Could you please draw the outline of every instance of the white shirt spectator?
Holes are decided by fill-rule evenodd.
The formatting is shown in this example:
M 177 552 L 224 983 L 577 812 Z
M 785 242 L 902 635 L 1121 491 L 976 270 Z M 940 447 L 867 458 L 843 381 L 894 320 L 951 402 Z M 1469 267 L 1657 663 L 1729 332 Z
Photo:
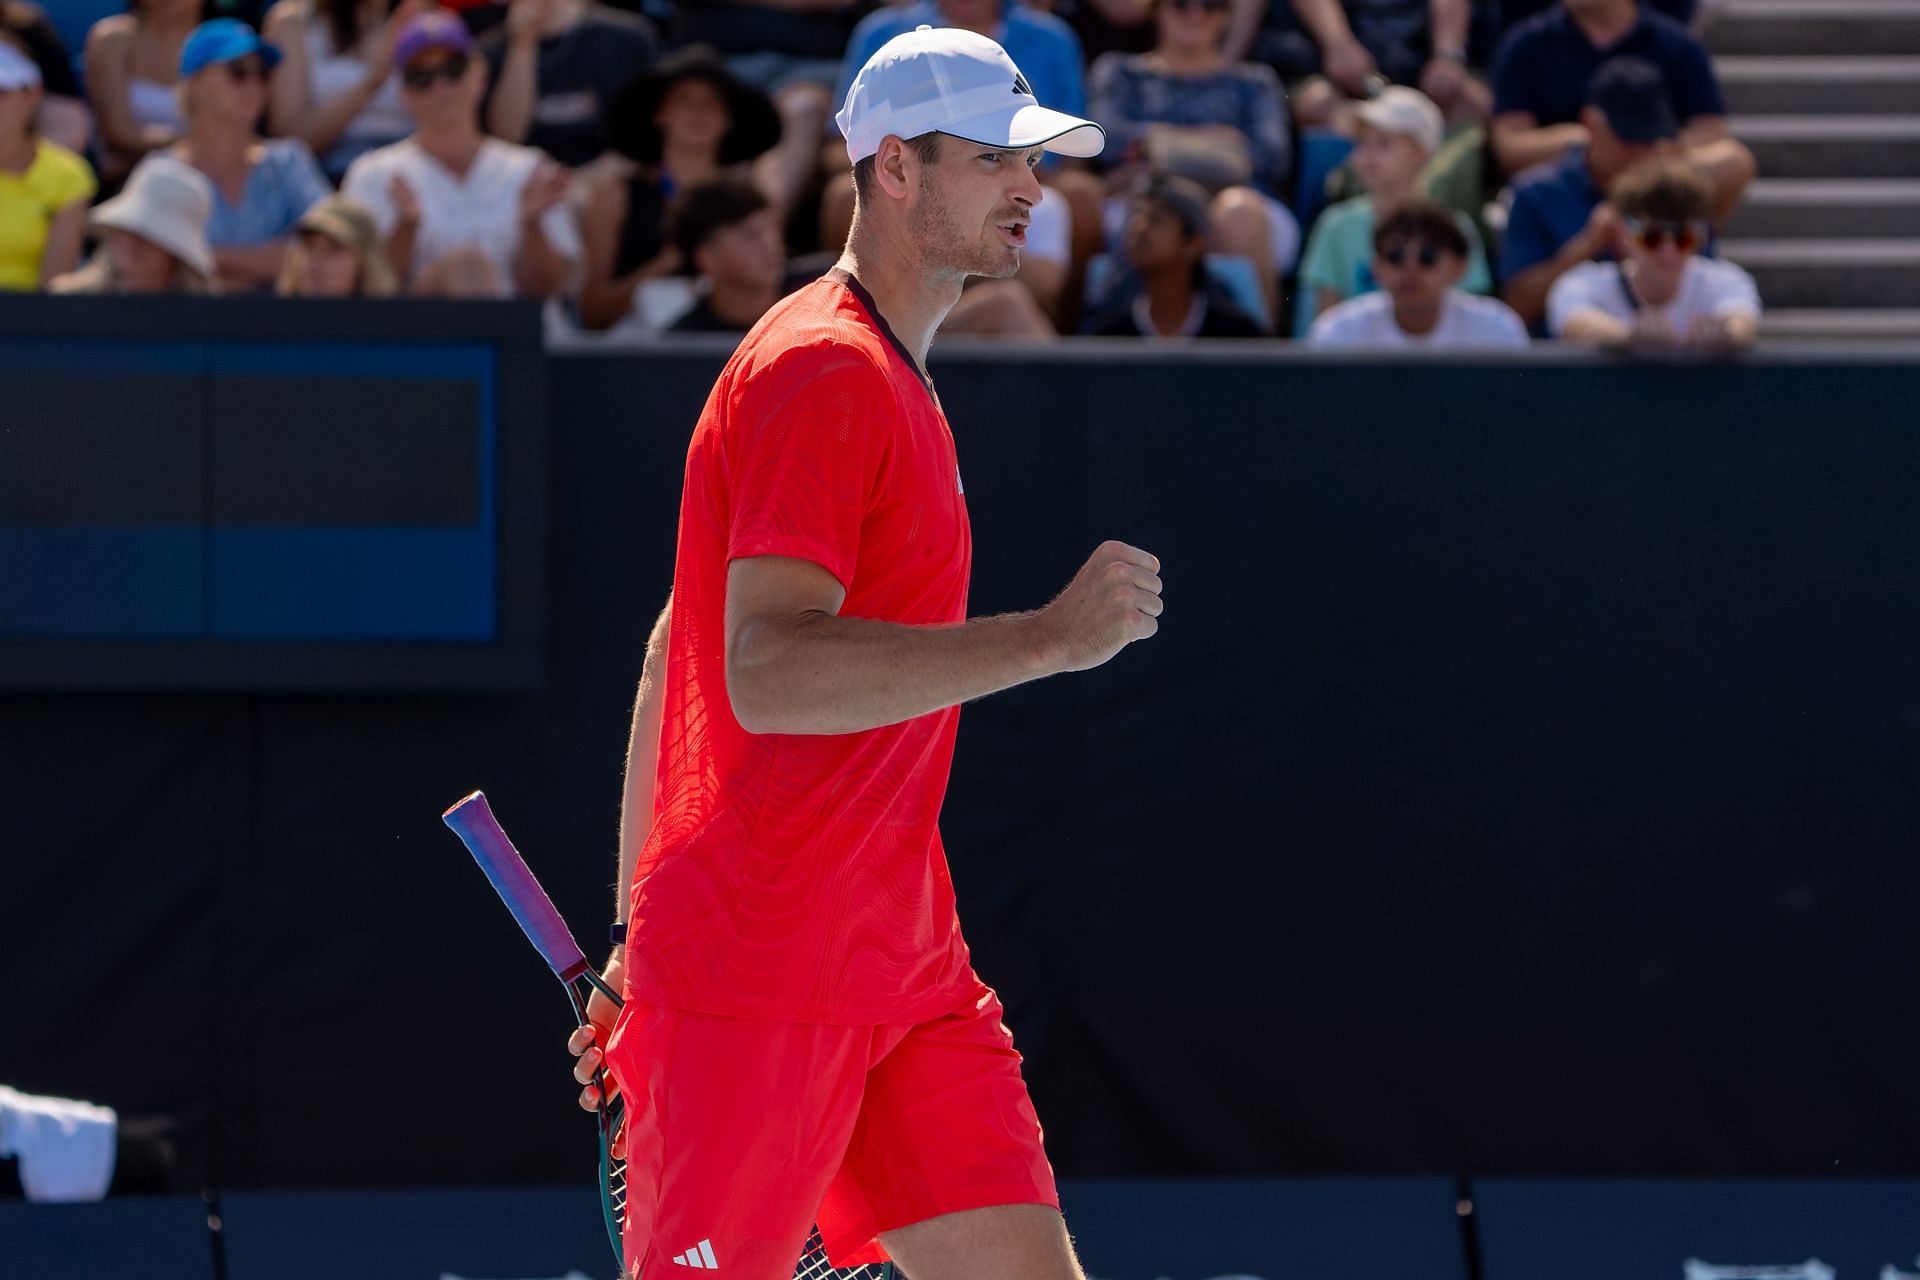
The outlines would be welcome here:
M 1723 260 L 1695 257 L 1686 262 L 1675 297 L 1663 307 L 1646 307 L 1650 311 L 1664 312 L 1675 334 L 1686 334 L 1695 319 L 1701 316 L 1746 315 L 1758 320 L 1762 307 L 1754 280 L 1743 268 Z M 1547 322 L 1549 333 L 1560 337 L 1568 320 L 1580 310 L 1594 310 L 1631 325 L 1642 307 L 1630 292 L 1619 262 L 1590 262 L 1572 268 L 1554 283 L 1547 298 Z
M 1393 299 L 1384 292 L 1371 293 L 1342 302 L 1323 313 L 1314 324 L 1308 339 L 1310 345 L 1327 348 L 1424 350 L 1486 348 L 1522 349 L 1530 345 L 1526 328 L 1514 312 L 1498 300 L 1450 290 L 1439 323 L 1426 335 L 1407 334 L 1395 321 Z
M 520 245 L 519 201 L 523 187 L 546 158 L 540 150 L 486 137 L 465 177 L 456 176 L 411 139 L 369 152 L 353 162 L 342 183 L 342 194 L 363 202 L 373 214 L 383 238 L 392 233 L 397 218 L 389 188 L 394 177 L 399 175 L 412 187 L 420 208 L 420 223 L 415 235 L 410 274 L 460 248 L 476 247 L 491 261 L 504 296 L 511 293 L 515 261 Z M 580 235 L 571 207 L 563 202 L 544 213 L 539 223 L 551 250 L 576 265 L 581 261 Z

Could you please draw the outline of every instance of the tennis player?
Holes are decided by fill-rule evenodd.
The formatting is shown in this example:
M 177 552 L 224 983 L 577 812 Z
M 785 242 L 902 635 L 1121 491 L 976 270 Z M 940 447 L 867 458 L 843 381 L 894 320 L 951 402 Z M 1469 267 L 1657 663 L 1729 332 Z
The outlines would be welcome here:
M 627 1268 L 648 1280 L 708 1269 L 729 1280 L 789 1280 L 813 1221 L 837 1267 L 893 1257 L 913 1280 L 1079 1280 L 1040 1131 L 997 996 L 972 972 L 938 829 L 961 703 L 1047 675 L 1095 667 L 1156 630 L 1163 605 L 1156 558 L 1117 541 L 1101 545 L 1054 602 L 1032 613 L 968 619 L 971 532 L 954 442 L 925 366 L 926 350 L 968 276 L 1013 276 L 1041 188 L 1032 169 L 1044 150 L 1091 157 L 1104 142 L 1098 125 L 1041 107 L 1001 46 L 972 32 L 924 27 L 886 43 L 859 72 L 838 118 L 853 163 L 858 208 L 844 256 L 827 276 L 776 305 L 743 340 L 709 397 L 688 449 L 673 594 L 653 638 L 635 712 L 622 837 L 628 932 L 612 963 L 628 994 L 604 1055 L 627 1106 Z M 577 1080 L 589 1081 L 602 1055 L 584 1028 L 570 1042 Z

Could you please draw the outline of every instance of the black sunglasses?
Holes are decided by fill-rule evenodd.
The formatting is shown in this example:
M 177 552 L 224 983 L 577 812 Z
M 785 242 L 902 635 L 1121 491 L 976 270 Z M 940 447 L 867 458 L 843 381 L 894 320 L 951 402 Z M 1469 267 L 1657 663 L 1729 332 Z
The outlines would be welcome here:
M 223 63 L 227 76 L 235 83 L 246 83 L 250 81 L 266 82 L 268 72 L 263 62 L 256 59 L 241 59 Z
M 1411 245 L 1403 242 L 1383 247 L 1378 254 L 1387 263 L 1396 268 L 1416 259 L 1421 267 L 1432 268 L 1441 260 L 1442 252 L 1437 246 L 1424 243 L 1416 249 Z
M 1230 6 L 1230 0 L 1166 0 L 1176 9 L 1198 9 L 1209 13 L 1226 11 Z
M 464 53 L 456 53 L 439 62 L 423 66 L 409 66 L 402 73 L 403 83 L 409 88 L 416 90 L 426 90 L 432 88 L 438 79 L 456 83 L 466 74 L 470 62 Z

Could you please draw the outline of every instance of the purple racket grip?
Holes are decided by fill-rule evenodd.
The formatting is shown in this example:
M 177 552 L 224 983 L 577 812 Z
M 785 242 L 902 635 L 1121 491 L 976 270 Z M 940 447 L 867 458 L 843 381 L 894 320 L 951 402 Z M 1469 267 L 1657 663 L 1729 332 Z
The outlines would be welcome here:
M 556 975 L 568 983 L 589 969 L 589 964 L 564 921 L 495 818 L 483 792 L 474 791 L 442 813 L 445 824 L 459 836 L 528 937 Z

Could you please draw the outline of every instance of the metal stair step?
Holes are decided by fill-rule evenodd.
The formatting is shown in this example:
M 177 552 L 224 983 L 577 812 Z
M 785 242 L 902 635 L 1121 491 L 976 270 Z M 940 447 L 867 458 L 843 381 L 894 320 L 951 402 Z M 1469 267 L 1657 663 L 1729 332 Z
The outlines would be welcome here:
M 1851 114 L 1920 113 L 1920 57 L 1859 56 L 1734 56 L 1716 59 L 1715 65 L 1730 111 L 1736 114 Z
M 1836 239 L 1792 240 L 1728 238 L 1719 244 L 1719 255 L 1744 267 L 1754 276 L 1764 302 L 1770 307 L 1793 308 L 1843 307 L 1850 308 L 1920 308 L 1920 239 Z
M 1920 179 L 1784 179 L 1760 178 L 1750 186 L 1744 203 L 1727 228 L 1728 236 L 1745 239 L 1844 238 L 1897 238 L 1920 233 Z
M 1763 337 L 1771 339 L 1898 340 L 1920 340 L 1920 308 L 1777 308 L 1763 311 L 1761 329 Z
M 1920 115 L 1766 115 L 1736 115 L 1731 121 L 1732 132 L 1753 150 L 1762 176 L 1773 178 L 1907 178 L 1920 174 Z
M 1920 54 L 1920 0 L 1729 0 L 1715 14 L 1706 31 L 1709 48 L 1717 56 L 1746 55 Z

